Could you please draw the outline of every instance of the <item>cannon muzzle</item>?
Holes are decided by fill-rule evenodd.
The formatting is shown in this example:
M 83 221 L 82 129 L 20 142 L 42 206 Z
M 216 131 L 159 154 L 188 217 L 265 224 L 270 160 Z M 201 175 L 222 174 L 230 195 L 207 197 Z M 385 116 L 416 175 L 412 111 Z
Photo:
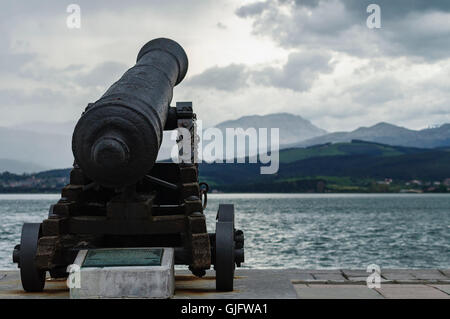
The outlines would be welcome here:
M 136 64 L 126 72 L 118 81 L 113 84 L 99 100 L 88 106 L 75 127 L 72 140 L 72 149 L 76 162 L 88 177 L 102 186 L 120 188 L 134 184 L 148 173 L 155 163 L 162 140 L 163 132 L 166 123 L 173 94 L 173 87 L 182 81 L 187 71 L 188 65 L 188 60 L 185 52 L 179 44 L 172 40 L 163 38 L 159 38 L 151 41 L 144 45 L 138 54 Z

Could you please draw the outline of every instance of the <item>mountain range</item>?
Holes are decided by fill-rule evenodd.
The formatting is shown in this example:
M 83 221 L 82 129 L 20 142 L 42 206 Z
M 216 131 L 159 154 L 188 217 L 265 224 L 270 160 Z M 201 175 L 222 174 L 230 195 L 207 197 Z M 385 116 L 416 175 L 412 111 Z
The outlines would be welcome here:
M 356 139 L 392 145 L 413 147 L 428 148 L 443 147 L 450 146 L 450 124 L 445 124 L 439 127 L 420 130 L 413 130 L 383 122 L 370 127 L 362 127 L 350 132 L 338 132 L 326 134 L 291 144 L 289 147 L 303 147 L 327 143 L 349 142 Z
M 227 128 L 241 128 L 245 130 L 249 128 L 254 128 L 257 130 L 261 128 L 279 128 L 279 141 L 280 145 L 288 145 L 327 134 L 327 131 L 316 126 L 309 121 L 300 116 L 287 113 L 274 113 L 276 114 L 244 116 L 238 119 L 223 122 L 215 126 L 225 133 Z
M 238 119 L 222 122 L 215 126 L 226 136 L 226 128 L 241 128 L 245 130 L 252 127 L 256 129 L 261 128 L 279 128 L 280 149 L 305 147 L 329 143 L 336 143 L 349 142 L 353 140 L 361 140 L 392 145 L 425 148 L 445 147 L 450 145 L 450 124 L 445 124 L 437 128 L 418 130 L 412 130 L 387 123 L 379 123 L 370 127 L 362 127 L 349 132 L 338 132 L 330 133 L 300 116 L 287 113 L 274 113 L 276 114 L 244 116 Z M 29 173 L 49 169 L 70 167 L 73 162 L 73 156 L 71 150 L 71 135 L 76 122 L 51 123 L 33 122 L 7 127 L 0 127 L 0 172 L 7 171 L 18 173 Z M 165 132 L 163 142 L 157 159 L 162 160 L 170 157 L 172 148 L 175 142 L 170 139 L 171 132 Z

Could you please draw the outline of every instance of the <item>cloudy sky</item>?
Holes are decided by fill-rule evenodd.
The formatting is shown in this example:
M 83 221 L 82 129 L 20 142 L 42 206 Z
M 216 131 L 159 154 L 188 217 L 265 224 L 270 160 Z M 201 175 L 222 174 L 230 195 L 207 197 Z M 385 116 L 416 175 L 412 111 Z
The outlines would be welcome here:
M 175 88 L 174 101 L 192 100 L 197 113 L 207 126 L 246 115 L 288 112 L 302 116 L 328 131 L 349 130 L 383 121 L 415 129 L 450 122 L 450 1 L 428 0 L 285 0 L 249 1 L 227 0 L 205 1 L 136 0 L 120 1 L 0 1 L 0 127 L 35 121 L 62 122 L 76 120 L 87 103 L 97 100 L 108 86 L 133 64 L 140 47 L 149 40 L 158 37 L 169 37 L 180 43 L 188 53 L 190 66 L 186 80 Z M 369 29 L 365 23 L 369 14 L 366 9 L 371 2 L 381 7 L 381 29 Z M 81 29 L 67 28 L 67 5 L 77 3 L 81 9 Z

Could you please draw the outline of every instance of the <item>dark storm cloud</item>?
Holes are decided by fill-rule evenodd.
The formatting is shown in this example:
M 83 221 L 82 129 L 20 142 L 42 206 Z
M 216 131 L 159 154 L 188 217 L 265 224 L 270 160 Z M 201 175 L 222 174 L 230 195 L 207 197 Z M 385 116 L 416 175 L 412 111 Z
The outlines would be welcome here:
M 395 100 L 400 99 L 404 97 L 402 84 L 396 80 L 389 77 L 383 77 L 374 79 L 351 87 L 348 91 L 351 95 L 353 101 L 358 103 L 361 105 L 374 105 L 381 104 Z
M 294 2 L 298 5 L 310 7 L 316 7 L 319 3 L 322 0 L 297 0 Z M 287 0 L 280 0 L 280 2 L 290 2 Z
M 383 18 L 389 20 L 393 20 L 403 18 L 412 12 L 417 12 L 422 13 L 428 11 L 437 11 L 450 12 L 450 1 L 434 0 L 342 0 L 343 4 L 351 11 L 353 11 L 355 15 L 359 15 L 367 18 L 366 9 L 370 4 L 376 4 L 380 6 L 382 10 Z M 301 4 L 301 0 L 296 2 Z
M 450 47 L 450 1 L 424 0 L 400 0 L 396 1 L 386 0 L 351 0 L 283 1 L 269 0 L 239 7 L 236 12 L 239 17 L 253 19 L 254 34 L 271 37 L 283 47 L 288 48 L 308 47 L 326 49 L 343 52 L 356 56 L 369 57 L 382 55 L 391 56 L 408 56 L 419 57 L 430 60 L 444 59 L 449 57 Z M 366 21 L 369 14 L 366 10 L 370 3 L 377 3 L 381 8 L 382 29 L 370 29 L 366 27 Z M 287 14 L 280 6 L 289 5 Z
M 388 20 L 401 18 L 413 12 L 436 11 L 450 12 L 450 1 L 440 0 L 340 0 L 347 10 L 352 12 L 353 15 L 361 17 L 365 19 L 367 16 L 366 9 L 371 4 L 376 4 L 380 6 L 383 12 L 383 18 Z M 304 7 L 315 8 L 321 3 L 333 1 L 331 0 L 297 0 L 293 1 L 285 0 L 279 0 L 278 3 L 294 3 L 299 7 Z
M 240 64 L 232 64 L 225 67 L 213 67 L 206 70 L 200 74 L 194 76 L 188 79 L 185 83 L 185 85 L 192 86 L 196 86 L 208 88 L 213 88 L 218 90 L 227 91 L 234 91 L 248 86 L 247 81 L 248 77 L 248 73 L 244 65 Z
M 333 66 L 330 62 L 331 56 L 325 53 L 313 52 L 299 52 L 290 54 L 287 63 L 281 68 L 268 67 L 261 71 L 253 72 L 252 77 L 255 83 L 279 88 L 286 88 L 295 91 L 306 91 L 311 87 L 313 83 L 321 73 L 328 73 L 333 70 Z
M 269 87 L 282 88 L 300 92 L 308 90 L 320 74 L 325 73 L 330 73 L 333 69 L 333 65 L 330 61 L 331 55 L 320 52 L 296 52 L 289 55 L 287 63 L 280 68 L 274 67 L 266 67 L 261 70 L 254 67 L 247 67 L 233 64 L 225 67 L 216 67 L 210 68 L 199 74 L 187 80 L 186 85 L 193 86 L 198 86 L 225 91 L 235 91 L 248 86 L 250 82 L 257 85 Z
M 261 14 L 268 6 L 269 2 L 258 2 L 250 4 L 241 7 L 236 10 L 236 14 L 240 17 L 247 17 Z

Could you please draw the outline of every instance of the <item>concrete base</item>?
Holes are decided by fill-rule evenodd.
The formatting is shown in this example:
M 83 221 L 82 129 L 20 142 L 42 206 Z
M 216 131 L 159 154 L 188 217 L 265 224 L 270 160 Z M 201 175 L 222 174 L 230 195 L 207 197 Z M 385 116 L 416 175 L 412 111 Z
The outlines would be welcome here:
M 74 299 L 89 298 L 162 298 L 167 299 L 173 296 L 175 287 L 174 264 L 174 248 L 163 248 L 163 253 L 160 266 L 131 266 L 109 267 L 81 267 L 87 254 L 88 250 L 82 250 L 78 254 L 74 264 L 79 266 L 79 279 L 76 272 L 72 275 L 74 279 L 72 283 L 75 287 L 70 289 L 70 298 Z

